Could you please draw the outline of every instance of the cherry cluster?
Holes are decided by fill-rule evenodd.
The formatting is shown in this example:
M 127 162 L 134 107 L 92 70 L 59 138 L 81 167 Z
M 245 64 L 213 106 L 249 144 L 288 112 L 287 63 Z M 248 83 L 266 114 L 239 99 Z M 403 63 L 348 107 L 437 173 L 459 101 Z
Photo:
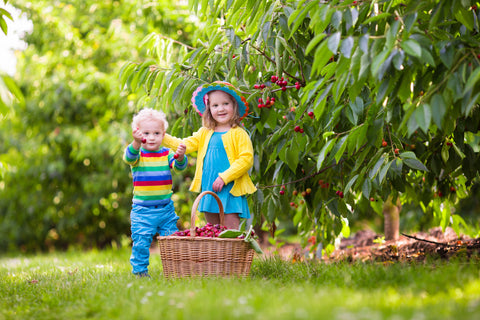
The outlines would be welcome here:
M 264 102 L 263 98 L 259 98 L 258 101 L 258 108 L 262 108 L 266 107 L 267 108 L 271 108 L 274 104 L 276 100 L 273 96 L 272 98 L 267 97 L 265 103 Z
M 212 237 L 210 238 L 217 237 L 222 232 L 228 228 L 219 224 L 217 224 L 207 223 L 205 226 L 201 227 L 195 227 L 195 232 L 197 237 Z M 190 236 L 190 229 L 175 232 L 172 236 Z

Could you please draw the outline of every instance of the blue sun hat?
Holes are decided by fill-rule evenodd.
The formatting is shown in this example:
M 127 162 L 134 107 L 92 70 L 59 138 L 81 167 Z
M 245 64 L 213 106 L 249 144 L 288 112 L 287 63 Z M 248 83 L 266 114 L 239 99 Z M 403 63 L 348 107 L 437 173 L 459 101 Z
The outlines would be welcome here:
M 202 116 L 206 108 L 206 105 L 208 101 L 208 97 L 207 94 L 212 91 L 222 91 L 231 95 L 236 101 L 238 105 L 238 109 L 241 120 L 247 116 L 249 108 L 246 100 L 236 88 L 232 84 L 225 82 L 220 81 L 216 81 L 216 82 L 205 84 L 198 87 L 194 92 L 191 100 L 196 111 Z

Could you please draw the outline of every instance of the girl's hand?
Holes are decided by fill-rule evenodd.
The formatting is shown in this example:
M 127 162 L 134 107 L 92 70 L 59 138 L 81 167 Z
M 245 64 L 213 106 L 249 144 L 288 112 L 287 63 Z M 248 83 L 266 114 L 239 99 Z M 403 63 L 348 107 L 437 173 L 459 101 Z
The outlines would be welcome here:
M 177 161 L 181 162 L 183 161 L 186 150 L 186 145 L 182 143 L 178 146 L 178 147 L 176 151 L 175 158 Z
M 217 177 L 217 178 L 214 182 L 212 186 L 212 190 L 215 192 L 220 192 L 225 184 L 222 178 L 221 177 Z

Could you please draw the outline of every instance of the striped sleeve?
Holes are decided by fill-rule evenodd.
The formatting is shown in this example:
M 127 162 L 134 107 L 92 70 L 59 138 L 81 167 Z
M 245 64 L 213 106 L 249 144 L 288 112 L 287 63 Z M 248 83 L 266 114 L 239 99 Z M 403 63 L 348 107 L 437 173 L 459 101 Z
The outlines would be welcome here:
M 184 159 L 181 162 L 175 159 L 174 160 L 174 155 L 175 154 L 171 153 L 168 155 L 168 159 L 169 167 L 171 168 L 176 172 L 182 171 L 186 169 L 188 164 L 188 159 L 186 155 L 184 155 Z
M 133 165 L 139 160 L 140 156 L 140 151 L 133 148 L 132 144 L 129 144 L 125 150 L 125 151 L 123 159 L 127 164 L 132 165 Z

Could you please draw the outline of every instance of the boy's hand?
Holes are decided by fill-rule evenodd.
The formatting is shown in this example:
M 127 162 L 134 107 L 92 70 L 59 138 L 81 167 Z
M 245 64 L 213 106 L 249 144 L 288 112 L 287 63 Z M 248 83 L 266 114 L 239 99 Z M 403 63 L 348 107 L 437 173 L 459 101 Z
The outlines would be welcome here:
M 180 144 L 177 149 L 174 157 L 177 161 L 182 162 L 184 160 L 184 156 L 186 151 L 186 145 L 184 144 Z
M 138 128 L 134 129 L 133 128 L 132 135 L 134 139 L 133 143 L 132 143 L 134 148 L 137 150 L 140 149 L 141 144 L 146 142 L 144 138 L 143 139 L 143 134 L 139 128 L 137 127 Z

